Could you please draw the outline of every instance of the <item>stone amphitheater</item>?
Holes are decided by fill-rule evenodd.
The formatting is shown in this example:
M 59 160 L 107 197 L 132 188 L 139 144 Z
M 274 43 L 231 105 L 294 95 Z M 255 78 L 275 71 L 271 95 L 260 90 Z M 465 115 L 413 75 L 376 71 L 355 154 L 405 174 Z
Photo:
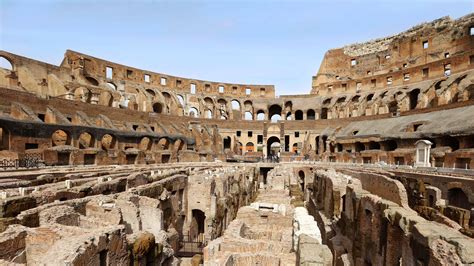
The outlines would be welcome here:
M 422 24 L 396 35 L 327 51 L 317 73 L 312 78 L 312 89 L 308 95 L 276 95 L 273 85 L 232 84 L 179 77 L 130 67 L 69 50 L 60 65 L 52 65 L 5 51 L 0 51 L 0 99 L 0 265 L 474 265 L 474 71 L 474 13 L 455 20 L 446 17 Z

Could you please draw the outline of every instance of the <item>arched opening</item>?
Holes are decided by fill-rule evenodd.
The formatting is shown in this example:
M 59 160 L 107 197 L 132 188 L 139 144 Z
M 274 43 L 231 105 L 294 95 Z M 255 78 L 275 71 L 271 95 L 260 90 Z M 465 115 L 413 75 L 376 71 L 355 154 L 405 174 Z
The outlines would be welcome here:
M 301 185 L 301 191 L 304 191 L 305 187 L 305 174 L 303 170 L 301 170 L 298 172 L 300 187 Z
M 91 99 L 91 92 L 87 89 L 83 87 L 78 87 L 74 92 L 74 96 L 75 100 L 80 101 L 87 103 L 90 103 Z
M 307 112 L 307 120 L 315 120 L 316 116 L 315 115 L 315 111 L 313 109 L 309 109 Z
M 116 141 L 115 137 L 109 134 L 105 134 L 102 138 L 100 142 L 102 146 L 102 149 L 107 150 L 111 150 L 115 148 Z
M 322 108 L 321 111 L 321 119 L 327 119 L 328 117 L 328 109 L 326 108 Z
M 198 109 L 194 107 L 191 107 L 189 110 L 189 116 L 192 117 L 198 117 L 199 115 Z
M 471 209 L 468 197 L 467 196 L 461 188 L 453 188 L 448 190 L 448 199 L 449 205 L 469 210 Z
M 291 112 L 287 112 L 286 116 L 286 120 L 293 120 L 292 113 Z
M 117 90 L 117 86 L 113 83 L 111 82 L 107 82 L 106 84 L 108 88 L 114 90 L 114 91 Z
M 257 120 L 265 120 L 265 112 L 263 110 L 259 110 L 257 113 Z
M 439 147 L 446 146 L 451 147 L 451 151 L 454 151 L 459 149 L 460 145 L 458 139 L 455 138 L 450 136 L 443 136 L 438 139 Z
M 380 150 L 380 144 L 376 142 L 372 141 L 371 140 L 368 144 L 368 149 L 371 150 Z
M 397 149 L 397 142 L 394 140 L 387 140 L 382 142 L 383 146 L 383 150 L 386 151 L 393 151 Z
M 319 154 L 320 140 L 320 136 L 317 136 L 315 139 L 315 150 L 316 154 Z
M 149 137 L 144 137 L 140 140 L 139 147 L 138 145 L 139 149 L 139 150 L 144 151 L 151 150 L 152 146 L 152 142 Z
M 52 146 L 57 146 L 70 145 L 70 138 L 68 134 L 65 131 L 61 130 L 56 130 L 52 135 Z
M 183 108 L 185 104 L 184 97 L 182 95 L 178 95 L 176 96 L 178 100 L 178 101 L 181 105 Z
M 244 119 L 247 120 L 253 120 L 253 114 L 251 112 L 247 111 L 246 113 L 245 111 Z
M 468 86 L 465 90 L 467 93 L 467 100 L 474 100 L 474 84 L 473 86 L 472 84 Z
M 330 104 L 332 99 L 330 98 L 328 98 L 324 100 L 322 104 L 325 105 L 329 105 Z
M 366 98 L 367 103 L 368 102 L 372 100 L 374 95 L 373 93 L 369 94 L 368 94 Z
M 146 91 L 153 99 L 156 95 L 156 94 L 154 90 L 150 89 L 146 89 Z
M 190 232 L 191 241 L 196 242 L 203 242 L 204 240 L 205 224 L 205 213 L 202 211 L 198 209 L 193 209 L 192 212 L 192 218 L 190 228 Z
M 355 152 L 360 152 L 365 150 L 365 148 L 364 144 L 360 143 L 361 142 L 356 142 L 355 145 Z
M 163 106 L 162 104 L 157 102 L 158 103 L 154 103 L 153 106 L 153 112 L 158 113 L 162 113 L 163 111 Z
M 270 119 L 272 122 L 276 121 L 281 120 L 281 115 L 282 109 L 280 105 L 271 105 L 269 109 L 269 115 Z
M 235 110 L 240 110 L 241 108 L 240 102 L 236 100 L 232 100 L 231 103 L 232 109 Z
M 115 149 L 116 145 L 116 140 L 115 136 L 109 134 L 104 134 L 101 140 L 101 143 L 102 149 L 106 150 L 110 150 Z
M 276 123 L 276 122 L 281 120 L 281 115 L 277 114 L 273 114 L 275 115 L 271 116 L 271 121 L 272 123 Z
M 388 104 L 388 109 L 389 113 L 397 113 L 399 111 L 398 104 L 396 101 L 393 101 Z
M 420 89 L 414 89 L 408 93 L 409 99 L 409 110 L 411 110 L 415 109 L 418 103 L 418 97 L 420 93 Z
M 158 150 L 169 150 L 170 146 L 170 141 L 166 138 L 163 138 L 159 139 L 157 146 Z
M 205 114 L 205 118 L 210 119 L 214 118 L 213 117 L 212 111 L 210 110 L 206 110 Z
M 277 155 L 280 150 L 281 146 L 279 137 L 273 136 L 267 140 L 267 157 L 273 156 Z
M 322 143 L 323 147 L 322 151 L 323 153 L 327 151 L 327 141 L 328 137 L 326 136 L 322 136 Z
M 94 147 L 94 138 L 91 134 L 87 132 L 82 132 L 84 133 L 81 133 L 78 139 L 79 148 L 81 149 L 85 149 Z
M 303 120 L 303 112 L 301 110 L 297 110 L 295 113 L 295 120 Z
M 0 68 L 6 69 L 10 71 L 13 71 L 13 65 L 11 61 L 5 57 L 4 56 L 0 56 Z
M 254 144 L 252 142 L 248 142 L 247 144 L 246 142 L 246 151 L 248 152 L 252 152 L 256 151 L 254 149 Z
M 223 141 L 224 151 L 232 149 L 231 148 L 231 138 L 232 137 L 228 136 L 224 138 Z
M 294 143 L 292 147 L 292 152 L 296 154 L 300 153 L 299 152 L 298 145 L 298 143 Z
M 89 76 L 87 78 L 86 76 L 86 80 L 92 85 L 97 86 L 99 85 L 99 82 L 94 78 Z
M 352 98 L 351 102 L 353 103 L 357 103 L 359 101 L 360 97 L 360 95 L 356 95 Z
M 0 128 L 0 150 L 9 150 L 9 132 L 5 129 L 1 127 Z
M 236 149 L 236 154 L 241 155 L 242 155 L 243 151 L 243 144 L 241 142 L 237 142 L 236 148 L 237 150 Z

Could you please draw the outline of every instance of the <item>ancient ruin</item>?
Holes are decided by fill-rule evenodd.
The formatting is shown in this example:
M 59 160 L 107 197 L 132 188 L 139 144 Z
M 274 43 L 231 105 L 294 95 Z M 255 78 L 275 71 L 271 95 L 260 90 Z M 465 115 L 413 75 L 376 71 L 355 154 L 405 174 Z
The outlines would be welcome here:
M 313 79 L 311 94 L 275 96 L 275 86 L 221 83 L 180 77 L 134 68 L 69 50 L 60 65 L 52 65 L 0 50 L 0 183 L 0 264 L 13 265 L 394 265 L 474 265 L 474 90 L 474 13 L 455 20 L 446 17 L 416 26 L 397 35 L 329 50 Z

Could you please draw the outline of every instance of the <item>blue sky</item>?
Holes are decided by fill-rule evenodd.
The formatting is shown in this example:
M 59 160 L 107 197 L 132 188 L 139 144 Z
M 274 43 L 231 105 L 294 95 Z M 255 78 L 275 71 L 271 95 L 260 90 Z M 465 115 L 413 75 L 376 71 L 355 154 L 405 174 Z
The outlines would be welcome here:
M 311 77 L 316 74 L 323 56 L 328 49 L 398 33 L 420 23 L 448 15 L 455 18 L 474 12 L 474 0 L 416 1 L 395 0 L 385 1 L 302 1 L 260 1 L 256 0 L 228 1 L 154 1 L 150 0 L 128 1 L 83 1 L 67 0 L 57 1 L 33 0 L 29 1 L 15 0 L 0 0 L 0 49 L 59 65 L 66 49 L 70 49 L 138 68 L 185 77 L 233 83 L 274 84 L 279 95 L 309 93 L 311 86 Z

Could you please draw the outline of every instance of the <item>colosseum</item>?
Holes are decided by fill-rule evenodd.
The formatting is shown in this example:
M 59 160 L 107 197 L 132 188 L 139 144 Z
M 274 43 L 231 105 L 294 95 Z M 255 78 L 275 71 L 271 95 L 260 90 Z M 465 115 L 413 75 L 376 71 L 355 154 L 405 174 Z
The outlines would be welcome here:
M 53 65 L 1 50 L 5 67 L 0 68 L 0 264 L 9 265 L 474 265 L 474 86 L 474 13 L 457 19 L 446 17 L 418 25 L 396 35 L 328 50 L 317 72 L 312 78 L 310 94 L 276 96 L 274 85 L 233 84 L 179 77 L 131 67 L 67 49 L 61 64 Z

